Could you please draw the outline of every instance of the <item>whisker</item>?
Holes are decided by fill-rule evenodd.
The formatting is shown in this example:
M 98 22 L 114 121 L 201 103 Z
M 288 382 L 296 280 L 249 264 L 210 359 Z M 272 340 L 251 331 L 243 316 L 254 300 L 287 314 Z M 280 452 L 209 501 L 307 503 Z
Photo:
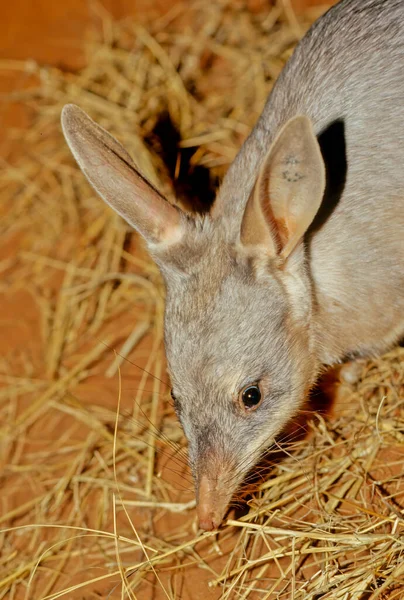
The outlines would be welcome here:
M 157 376 L 136 364 L 126 357 L 122 355 L 115 349 L 111 346 L 105 342 L 103 342 L 105 346 L 109 349 L 114 352 L 114 354 L 118 356 L 128 363 L 149 375 L 163 384 L 168 388 L 170 388 L 171 387 L 169 383 L 157 377 Z
M 168 443 L 172 448 L 178 452 L 178 454 L 188 462 L 188 456 L 185 454 L 183 449 L 177 444 L 176 444 L 165 435 L 161 430 L 157 429 L 156 425 L 152 422 L 143 409 L 139 403 L 137 405 L 140 411 L 147 421 L 152 429 L 154 429 L 160 437 Z

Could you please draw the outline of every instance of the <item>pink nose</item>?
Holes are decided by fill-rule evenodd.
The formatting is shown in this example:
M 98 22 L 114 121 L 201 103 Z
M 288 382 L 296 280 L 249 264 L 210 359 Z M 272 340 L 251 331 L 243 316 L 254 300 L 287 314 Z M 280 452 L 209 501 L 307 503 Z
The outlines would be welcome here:
M 211 531 L 218 528 L 220 524 L 220 521 L 215 521 L 214 517 L 206 516 L 208 517 L 203 517 L 199 516 L 199 527 L 205 531 Z
M 219 492 L 215 483 L 204 474 L 199 481 L 198 492 L 198 498 L 197 513 L 200 527 L 205 530 L 208 531 L 218 528 L 222 520 L 225 507 L 223 508 Z

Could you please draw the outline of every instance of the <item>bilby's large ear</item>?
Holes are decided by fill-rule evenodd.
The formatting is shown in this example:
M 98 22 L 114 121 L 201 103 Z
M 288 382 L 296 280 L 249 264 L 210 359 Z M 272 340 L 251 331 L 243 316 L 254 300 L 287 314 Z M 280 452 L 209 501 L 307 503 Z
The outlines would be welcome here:
M 78 107 L 70 104 L 64 107 L 62 113 L 62 127 L 67 142 L 77 162 L 89 181 L 102 198 L 131 225 L 143 235 L 148 242 L 153 244 L 160 243 L 170 244 L 179 241 L 182 237 L 184 221 L 180 209 L 172 205 L 139 173 L 126 150 L 111 136 L 91 119 Z
M 304 116 L 298 116 L 288 121 L 281 130 L 272 145 L 265 159 L 251 195 L 247 203 L 241 229 L 241 240 L 242 244 L 262 247 L 269 255 L 287 258 L 302 238 L 313 220 L 321 204 L 325 187 L 325 165 L 310 120 Z

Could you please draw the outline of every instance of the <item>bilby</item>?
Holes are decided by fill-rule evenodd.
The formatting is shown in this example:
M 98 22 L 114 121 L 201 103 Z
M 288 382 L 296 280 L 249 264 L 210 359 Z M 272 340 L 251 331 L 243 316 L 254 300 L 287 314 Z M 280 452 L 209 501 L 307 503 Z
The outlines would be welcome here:
M 191 215 L 166 201 L 145 179 L 123 147 L 73 104 L 63 108 L 62 123 L 65 137 L 82 170 L 101 197 L 145 238 L 151 255 L 158 265 L 166 283 L 165 343 L 176 411 L 189 443 L 189 458 L 195 481 L 200 526 L 208 530 L 219 527 L 233 493 L 288 421 L 296 415 L 324 365 L 332 365 L 350 357 L 376 355 L 404 336 L 404 2 L 400 0 L 343 0 L 319 19 L 300 42 L 272 90 L 262 114 L 227 173 L 209 214 Z

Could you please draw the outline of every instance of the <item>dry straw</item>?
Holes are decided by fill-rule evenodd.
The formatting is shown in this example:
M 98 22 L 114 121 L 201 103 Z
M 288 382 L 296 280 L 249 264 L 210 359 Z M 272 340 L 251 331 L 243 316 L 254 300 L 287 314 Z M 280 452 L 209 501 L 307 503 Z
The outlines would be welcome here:
M 145 29 L 131 20 L 117 25 L 103 15 L 103 39 L 90 43 L 87 68 L 73 74 L 27 62 L 0 61 L 1 73 L 18 72 L 22 86 L 1 100 L 22 103 L 33 119 L 28 130 L 8 132 L 18 149 L 3 160 L 0 182 L 2 202 L 0 228 L 5 257 L 0 263 L 2 302 L 16 306 L 12 332 L 23 341 L 2 354 L 0 362 L 0 402 L 2 458 L 0 513 L 0 598 L 47 600 L 59 598 L 220 599 L 371 600 L 404 597 L 403 479 L 404 422 L 403 399 L 404 376 L 403 349 L 394 349 L 379 360 L 363 363 L 360 382 L 355 387 L 342 386 L 332 414 L 308 414 L 305 424 L 310 436 L 303 440 L 285 439 L 281 448 L 269 456 L 273 464 L 251 496 L 245 513 L 234 513 L 219 534 L 203 534 L 196 529 L 192 482 L 186 466 L 186 445 L 170 405 L 162 348 L 163 288 L 156 268 L 149 260 L 138 238 L 95 196 L 76 167 L 61 136 L 59 118 L 63 103 L 76 102 L 125 144 L 145 174 L 171 198 L 176 190 L 184 204 L 204 185 L 207 192 L 219 180 L 261 110 L 267 94 L 298 39 L 316 15 L 297 21 L 287 0 L 255 12 L 240 0 L 181 4 Z

